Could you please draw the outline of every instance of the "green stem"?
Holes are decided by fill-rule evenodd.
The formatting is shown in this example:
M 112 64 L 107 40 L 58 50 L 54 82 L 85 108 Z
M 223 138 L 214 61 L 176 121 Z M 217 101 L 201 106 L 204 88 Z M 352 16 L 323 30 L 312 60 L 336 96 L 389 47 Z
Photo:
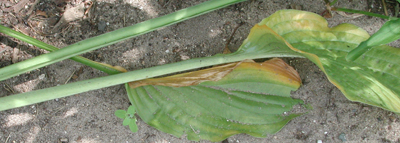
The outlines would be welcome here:
M 342 8 L 332 8 L 333 11 L 341 11 L 351 13 L 357 13 L 366 15 L 371 16 L 377 17 L 385 19 L 390 19 L 390 17 L 388 16 L 378 14 L 365 11 L 357 10 Z
M 53 52 L 60 49 L 58 48 L 53 46 L 45 43 L 36 39 L 16 31 L 2 25 L 0 25 L 0 32 L 20 40 L 28 43 L 45 50 L 52 52 Z M 80 56 L 74 56 L 76 57 L 71 57 L 70 59 L 75 61 L 81 63 L 99 70 L 104 72 L 108 74 L 114 74 L 121 73 L 121 72 L 115 69 L 110 66 L 105 66 L 105 65 L 98 62 L 96 62 Z
M 33 104 L 64 97 L 80 93 L 111 86 L 154 77 L 178 72 L 204 67 L 232 62 L 241 61 L 250 57 L 254 59 L 260 58 L 281 57 L 299 57 L 295 55 L 284 55 L 278 52 L 279 53 L 263 54 L 251 54 L 251 55 L 239 53 L 235 53 L 223 55 L 193 59 L 149 68 L 138 70 L 92 79 L 81 81 L 76 82 L 54 87 L 33 91 L 0 98 L 0 111 L 24 106 Z
M 46 66 L 72 57 L 87 52 L 106 46 L 116 43 L 120 41 L 144 34 L 155 30 L 159 28 L 174 24 L 212 11 L 220 8 L 240 2 L 244 1 L 246 0 L 212 0 L 200 4 L 195 6 L 184 9 L 178 11 L 164 16 L 156 18 L 131 26 L 123 28 L 107 33 L 91 38 L 81 41 L 58 50 L 53 52 L 20 62 L 0 69 L 0 81 L 4 80 L 23 73 Z

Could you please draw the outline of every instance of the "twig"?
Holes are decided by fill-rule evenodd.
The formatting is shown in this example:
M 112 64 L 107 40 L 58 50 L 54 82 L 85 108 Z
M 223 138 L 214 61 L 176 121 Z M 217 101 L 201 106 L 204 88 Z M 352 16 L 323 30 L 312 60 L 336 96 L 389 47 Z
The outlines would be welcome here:
M 332 8 L 332 11 L 341 11 L 351 13 L 357 13 L 366 15 L 371 16 L 377 17 L 385 19 L 389 19 L 391 17 L 387 16 L 378 14 L 364 11 L 350 9 L 342 8 Z
M 11 133 L 10 132 L 5 142 L 6 143 L 7 143 L 10 137 Z
M 338 14 L 344 16 L 344 17 L 348 17 L 352 19 L 353 19 L 360 17 L 365 15 L 363 14 L 356 13 L 352 14 L 346 14 L 345 12 L 341 11 L 337 11 Z
M 234 30 L 227 41 L 225 46 L 224 51 L 223 53 L 226 54 L 227 53 L 231 53 L 231 52 L 228 47 L 230 42 L 231 42 L 232 39 L 235 33 L 239 27 L 243 25 L 243 22 L 239 23 L 239 24 Z
M 13 89 L 6 83 L 4 84 L 6 85 L 5 89 L 10 92 L 14 94 L 15 93 Z
M 64 84 L 67 84 L 70 80 L 74 74 L 75 72 L 74 70 L 72 73 L 65 82 Z
M 399 11 L 399 2 L 396 2 L 395 11 L 395 16 L 393 17 L 398 17 Z
M 384 9 L 385 15 L 388 16 L 388 13 L 386 4 L 385 0 L 382 0 L 382 2 Z
M 59 112 L 60 111 L 65 108 L 64 104 L 63 106 L 61 106 L 55 109 L 55 111 L 54 109 L 52 113 L 55 114 Z
M 85 2 L 85 4 L 89 4 L 89 6 L 85 12 L 84 15 L 88 15 L 88 14 L 90 11 L 94 3 L 91 1 L 87 2 Z

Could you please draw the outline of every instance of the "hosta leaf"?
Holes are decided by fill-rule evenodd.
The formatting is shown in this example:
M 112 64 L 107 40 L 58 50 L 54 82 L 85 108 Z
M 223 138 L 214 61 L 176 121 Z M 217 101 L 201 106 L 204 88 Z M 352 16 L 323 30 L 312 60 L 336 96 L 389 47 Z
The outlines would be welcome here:
M 290 98 L 290 91 L 295 90 L 300 86 L 301 81 L 296 71 L 281 60 L 279 59 L 273 59 L 260 64 L 246 61 L 233 64 L 234 69 L 228 68 L 225 65 L 203 70 L 162 78 L 140 81 L 140 83 L 146 86 L 134 87 L 135 83 L 131 83 L 132 87 L 127 86 L 129 98 L 137 110 L 137 114 L 148 124 L 160 130 L 180 138 L 186 132 L 188 140 L 201 140 L 220 141 L 234 134 L 245 133 L 258 137 L 264 137 L 268 134 L 274 133 L 278 131 L 290 120 L 302 114 L 299 113 L 285 114 L 283 113 L 291 111 L 293 105 L 303 102 L 300 100 Z M 204 80 L 200 83 L 196 85 L 186 86 L 191 80 L 197 80 L 196 76 L 200 76 L 204 79 L 207 79 L 206 72 L 213 71 L 225 72 L 218 69 L 224 69 L 232 72 L 230 72 L 217 81 L 212 79 Z M 175 80 L 179 83 L 184 83 L 184 86 L 178 86 L 174 87 L 158 85 L 156 81 L 165 81 L 167 80 Z M 215 77 L 215 73 L 210 76 Z
M 240 62 L 236 62 L 238 63 L 233 63 L 227 64 L 213 68 L 206 69 L 199 72 L 190 72 L 171 76 L 162 78 L 144 79 L 146 80 L 137 81 L 129 83 L 130 87 L 133 88 L 146 85 L 157 85 L 172 86 L 177 87 L 195 85 L 205 81 L 215 81 L 219 80 L 234 69 L 236 66 L 240 64 Z
M 253 28 L 248 38 L 243 44 L 241 48 L 246 49 L 248 44 L 257 45 L 265 50 L 271 50 L 276 49 L 287 55 L 301 55 L 313 61 L 327 76 L 330 81 L 340 89 L 349 100 L 356 101 L 376 106 L 398 113 L 400 113 L 400 54 L 400 49 L 391 47 L 384 45 L 373 48 L 358 59 L 349 63 L 345 58 L 349 51 L 355 48 L 363 41 L 367 40 L 369 37 L 368 33 L 360 28 L 350 24 L 342 24 L 328 29 L 326 20 L 315 13 L 293 10 L 281 10 L 265 19 Z M 267 38 L 264 42 L 257 37 L 275 37 L 274 40 L 287 44 L 278 48 L 265 45 L 270 42 Z M 294 50 L 298 54 L 293 54 Z

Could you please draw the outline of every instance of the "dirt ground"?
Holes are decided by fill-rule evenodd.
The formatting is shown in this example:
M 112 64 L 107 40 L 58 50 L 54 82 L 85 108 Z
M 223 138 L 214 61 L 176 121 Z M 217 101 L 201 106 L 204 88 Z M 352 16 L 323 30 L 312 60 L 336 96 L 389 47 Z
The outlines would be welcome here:
M 191 58 L 210 56 L 222 52 L 227 40 L 236 26 L 243 23 L 234 36 L 230 44 L 230 48 L 234 49 L 239 47 L 248 34 L 251 27 L 278 10 L 292 8 L 300 9 L 320 14 L 325 10 L 324 0 L 251 0 L 231 6 L 131 39 L 84 54 L 83 56 L 93 60 L 123 67 L 129 70 L 135 70 L 179 61 Z M 152 128 L 139 119 L 137 123 L 139 128 L 138 133 L 132 133 L 127 126 L 122 126 L 122 120 L 114 116 L 114 111 L 120 109 L 127 109 L 130 104 L 123 85 L 117 85 L 68 97 L 10 110 L 0 112 L 0 142 L 70 142 L 95 143 L 100 142 L 135 143 L 143 142 L 160 143 L 191 142 L 184 137 L 178 138 Z M 231 143 L 274 142 L 280 143 L 285 142 L 366 142 L 370 143 L 379 142 L 400 142 L 400 117 L 393 113 L 371 106 L 347 100 L 339 90 L 327 80 L 326 76 L 310 60 L 298 58 L 285 58 L 300 74 L 304 84 L 292 96 L 303 100 L 314 108 L 312 111 L 289 122 L 281 131 L 266 138 L 257 138 L 243 134 L 233 136 L 224 141 Z M 77 7 L 84 2 L 76 0 L 20 0 L 18 4 L 13 0 L 1 0 L 0 5 L 0 14 L 1 24 L 36 38 L 47 43 L 61 48 L 73 43 L 120 28 L 163 15 L 197 4 L 206 0 L 99 0 L 95 1 L 89 10 L 90 1 L 85 6 L 80 12 L 77 8 L 76 20 L 67 23 L 58 22 L 68 7 Z M 70 60 L 64 61 L 0 82 L 0 97 L 64 84 L 107 75 L 99 71 Z M 0 67 L 4 67 L 13 63 L 37 56 L 46 52 L 28 44 L 0 34 Z M 378 30 L 385 21 L 381 19 L 365 16 L 355 18 L 335 14 L 332 18 L 328 18 L 329 26 L 334 26 L 340 23 L 351 23 L 363 28 L 371 34 Z M 379 0 L 371 2 L 366 0 L 339 0 L 337 6 L 363 10 L 371 8 L 372 12 L 383 13 L 383 7 Z M 388 3 L 389 13 L 393 13 L 393 3 Z M 400 47 L 398 41 L 390 45 Z

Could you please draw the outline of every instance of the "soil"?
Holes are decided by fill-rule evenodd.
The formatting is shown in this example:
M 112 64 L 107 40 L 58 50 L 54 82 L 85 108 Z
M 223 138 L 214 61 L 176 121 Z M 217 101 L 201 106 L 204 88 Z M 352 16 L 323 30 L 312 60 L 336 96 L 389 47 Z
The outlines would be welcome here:
M 243 23 L 234 36 L 229 46 L 232 50 L 238 48 L 247 36 L 251 27 L 278 10 L 294 8 L 321 14 L 326 8 L 323 0 L 250 0 L 245 2 L 234 5 L 131 39 L 84 54 L 83 56 L 93 60 L 123 67 L 130 71 L 180 61 L 185 59 L 209 56 L 221 53 L 234 28 Z M 137 123 L 139 128 L 138 133 L 132 133 L 127 126 L 122 126 L 122 120 L 114 116 L 114 111 L 120 109 L 127 109 L 130 104 L 123 85 L 110 87 L 23 107 L 0 112 L 0 142 L 80 142 L 84 143 L 109 142 L 128 143 L 149 142 L 156 143 L 179 142 L 191 142 L 184 137 L 178 138 L 155 129 L 146 124 L 139 118 Z M 310 60 L 298 58 L 285 58 L 300 74 L 303 84 L 292 96 L 303 100 L 314 108 L 309 113 L 292 120 L 280 131 L 265 138 L 257 138 L 244 134 L 235 135 L 224 141 L 229 143 L 260 142 L 366 142 L 400 142 L 400 117 L 394 113 L 372 106 L 347 100 L 341 92 L 327 80 L 326 76 Z M 0 14 L 1 24 L 55 46 L 61 48 L 73 43 L 146 20 L 167 14 L 206 1 L 204 0 L 187 0 L 183 1 L 175 0 L 97 0 L 92 3 L 75 0 L 21 0 L 17 2 L 13 0 L 2 0 L 0 4 Z M 107 75 L 104 73 L 70 60 L 65 60 L 58 63 L 35 70 L 4 81 L 0 81 L 0 97 L 64 84 Z M 0 68 L 34 57 L 47 52 L 31 45 L 1 34 L 0 39 Z M 366 30 L 371 34 L 378 30 L 386 20 L 367 16 L 355 17 L 347 17 L 335 13 L 332 18 L 327 18 L 330 27 L 342 23 L 349 23 L 354 24 Z M 362 10 L 370 10 L 377 13 L 383 14 L 383 7 L 379 0 L 375 1 L 368 0 L 347 0 L 338 2 L 336 6 Z M 394 1 L 388 1 L 389 14 L 393 13 Z M 398 40 L 390 45 L 400 48 Z M 69 18 L 61 19 L 63 15 L 72 13 Z

